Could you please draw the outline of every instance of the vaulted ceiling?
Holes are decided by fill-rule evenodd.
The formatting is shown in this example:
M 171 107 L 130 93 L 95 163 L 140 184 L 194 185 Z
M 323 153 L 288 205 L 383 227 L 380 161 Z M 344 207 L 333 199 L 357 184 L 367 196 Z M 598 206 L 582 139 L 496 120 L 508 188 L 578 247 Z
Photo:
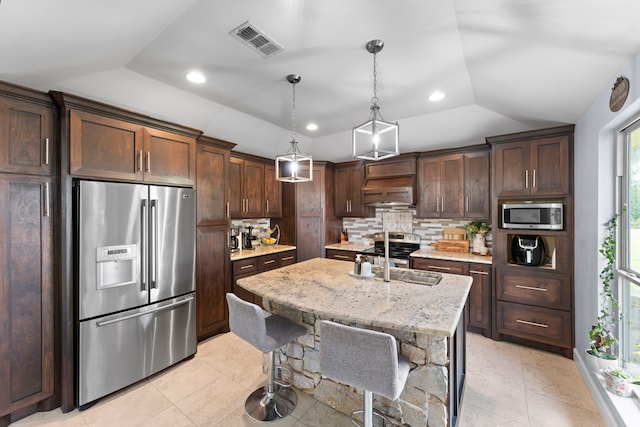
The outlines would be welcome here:
M 377 90 L 382 114 L 387 121 L 399 121 L 401 151 L 418 151 L 483 143 L 485 136 L 575 122 L 603 89 L 612 86 L 618 70 L 640 49 L 640 3 L 636 0 L 346 0 L 122 0 L 98 1 L 74 0 L 0 0 L 0 79 L 40 90 L 60 90 L 204 130 L 205 134 L 238 143 L 237 150 L 272 158 L 287 150 L 292 128 L 292 91 L 285 77 L 293 72 L 303 76 L 296 88 L 296 130 L 301 140 L 301 148 L 322 160 L 341 161 L 350 159 L 351 127 L 367 120 L 373 91 L 373 58 L 364 47 L 370 39 L 383 39 L 385 47 L 377 56 Z M 229 34 L 246 21 L 278 46 L 281 51 L 266 57 Z M 200 86 L 187 81 L 184 74 L 194 69 L 201 71 L 208 80 Z M 443 100 L 431 103 L 427 98 L 436 89 L 446 94 Z M 308 131 L 304 128 L 309 121 L 318 124 L 318 131 Z

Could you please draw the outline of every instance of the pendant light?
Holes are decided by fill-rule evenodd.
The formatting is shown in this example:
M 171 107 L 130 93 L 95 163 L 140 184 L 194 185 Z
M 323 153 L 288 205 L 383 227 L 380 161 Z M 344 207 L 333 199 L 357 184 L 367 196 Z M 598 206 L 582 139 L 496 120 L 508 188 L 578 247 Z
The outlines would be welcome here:
M 300 151 L 296 137 L 295 122 L 295 85 L 301 81 L 301 76 L 297 74 L 291 74 L 286 77 L 288 82 L 292 84 L 293 91 L 292 114 L 292 138 L 290 142 L 290 147 L 287 153 L 276 157 L 275 163 L 276 171 L 276 179 L 279 181 L 294 183 L 312 181 L 312 156 L 304 154 Z
M 380 52 L 384 46 L 384 41 L 375 39 L 370 41 L 366 44 L 366 48 L 369 53 L 373 54 L 373 95 L 370 115 L 369 120 L 362 124 L 354 127 L 352 132 L 353 150 L 353 157 L 366 160 L 371 160 L 376 161 L 399 155 L 399 147 L 398 143 L 399 135 L 399 127 L 397 122 L 393 123 L 384 120 L 379 110 L 377 91 L 377 69 L 376 54 Z

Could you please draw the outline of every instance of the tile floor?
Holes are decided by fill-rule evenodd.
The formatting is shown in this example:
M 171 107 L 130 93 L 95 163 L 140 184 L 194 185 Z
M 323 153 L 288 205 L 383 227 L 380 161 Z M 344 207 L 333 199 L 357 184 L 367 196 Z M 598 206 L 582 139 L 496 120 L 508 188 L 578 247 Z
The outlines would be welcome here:
M 12 424 L 12 427 L 41 426 L 236 426 L 258 426 L 243 414 L 244 398 L 267 379 L 262 372 L 262 355 L 232 333 L 216 336 L 200 344 L 196 356 L 160 374 L 99 401 L 96 405 L 81 412 L 76 410 L 63 415 L 59 409 L 45 413 L 38 413 Z M 468 333 L 468 349 L 467 382 L 459 426 L 464 427 L 550 426 L 554 427 L 573 426 L 605 426 L 573 361 L 559 356 L 503 342 L 496 342 L 479 335 Z M 339 427 L 352 427 L 350 419 L 308 396 L 298 391 L 298 406 L 291 416 L 272 425 L 302 427 L 322 426 Z

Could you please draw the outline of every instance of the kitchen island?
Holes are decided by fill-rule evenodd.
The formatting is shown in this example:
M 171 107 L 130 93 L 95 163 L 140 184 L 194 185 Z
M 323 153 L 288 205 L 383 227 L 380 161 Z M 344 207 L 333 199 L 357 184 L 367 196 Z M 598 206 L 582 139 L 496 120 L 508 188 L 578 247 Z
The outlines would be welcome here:
M 328 319 L 351 325 L 388 332 L 397 338 L 399 351 L 411 361 L 412 368 L 400 398 L 394 402 L 374 395 L 374 407 L 383 413 L 397 425 L 428 426 L 455 426 L 464 379 L 465 366 L 464 307 L 471 285 L 471 277 L 443 274 L 439 284 L 432 286 L 422 285 L 394 280 L 385 282 L 378 278 L 364 279 L 352 276 L 353 264 L 349 262 L 317 258 L 238 280 L 238 285 L 262 298 L 264 308 L 270 312 L 279 314 L 307 327 L 308 333 L 285 348 L 282 362 L 290 366 L 293 372 L 293 383 L 297 388 L 313 395 L 318 400 L 346 414 L 362 407 L 362 393 L 322 376 L 319 367 L 319 346 L 322 340 L 317 331 L 320 320 Z

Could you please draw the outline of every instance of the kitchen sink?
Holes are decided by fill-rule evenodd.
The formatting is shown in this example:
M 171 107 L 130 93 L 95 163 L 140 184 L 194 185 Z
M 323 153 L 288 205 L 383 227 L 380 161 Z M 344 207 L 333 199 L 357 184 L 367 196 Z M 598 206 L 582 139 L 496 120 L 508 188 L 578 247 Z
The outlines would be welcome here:
M 442 275 L 439 273 L 428 271 L 418 270 L 390 267 L 390 279 L 393 280 L 402 281 L 408 283 L 433 286 L 438 284 L 442 280 Z M 372 266 L 372 274 L 377 278 L 384 279 L 384 269 L 379 266 Z

